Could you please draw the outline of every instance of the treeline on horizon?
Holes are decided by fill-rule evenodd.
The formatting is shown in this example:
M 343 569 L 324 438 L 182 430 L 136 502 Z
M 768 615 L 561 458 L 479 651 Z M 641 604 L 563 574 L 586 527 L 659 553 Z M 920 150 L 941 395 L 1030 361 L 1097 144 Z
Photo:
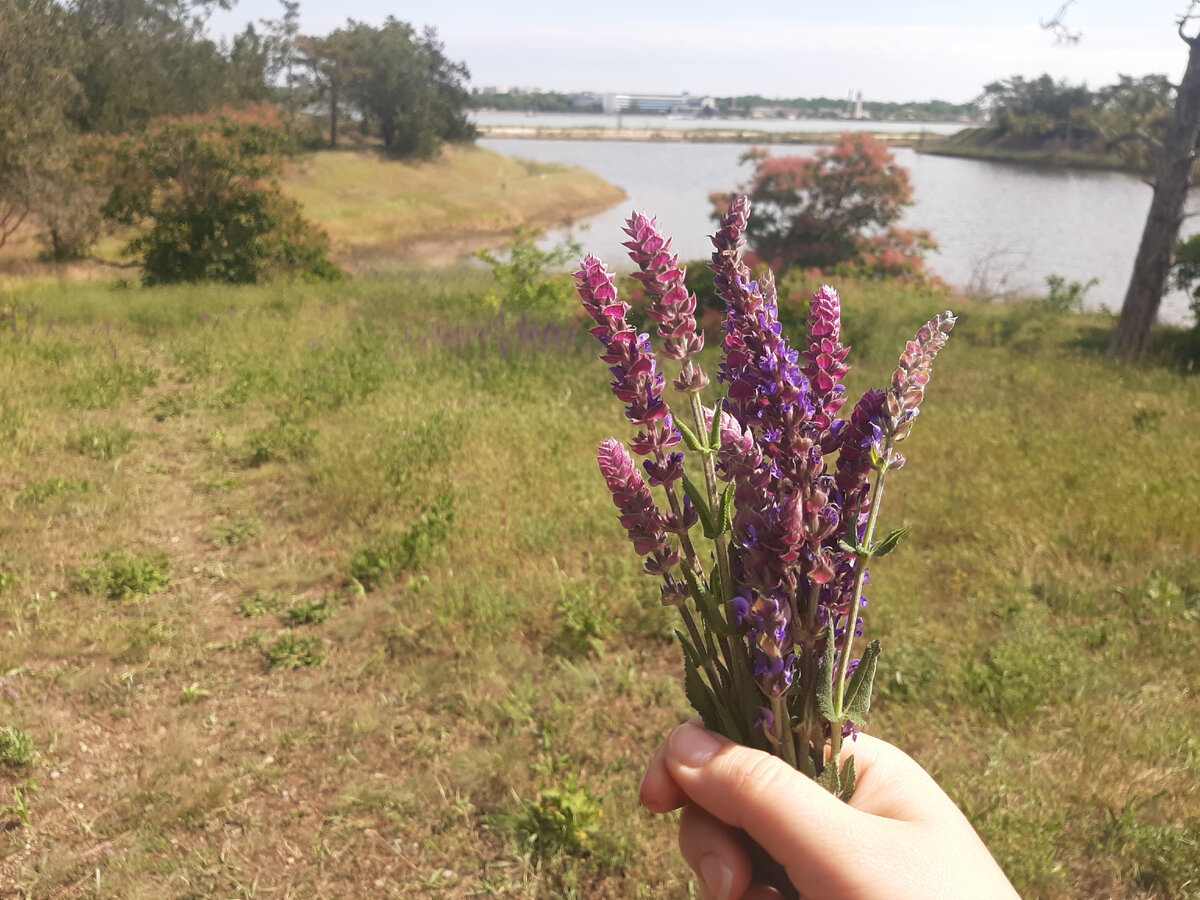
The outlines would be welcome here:
M 801 118 L 841 118 L 856 108 L 856 100 L 824 98 L 770 98 L 759 95 L 742 95 L 734 97 L 713 97 L 713 107 L 697 111 L 699 115 L 726 117 L 746 117 L 756 108 L 774 110 L 777 115 Z M 597 113 L 601 111 L 601 95 L 589 93 L 570 94 L 561 92 L 513 90 L 505 93 L 484 93 L 476 89 L 470 98 L 473 108 L 503 111 Z M 973 120 L 979 117 L 980 109 L 977 100 L 962 105 L 940 100 L 918 102 L 892 102 L 870 101 L 863 99 L 863 110 L 870 118 L 883 120 L 950 121 Z

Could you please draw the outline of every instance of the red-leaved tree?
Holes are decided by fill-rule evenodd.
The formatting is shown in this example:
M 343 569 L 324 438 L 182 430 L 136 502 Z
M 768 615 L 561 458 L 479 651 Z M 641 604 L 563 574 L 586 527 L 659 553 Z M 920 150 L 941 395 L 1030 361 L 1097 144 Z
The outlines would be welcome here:
M 937 247 L 927 232 L 896 228 L 904 207 L 912 204 L 912 192 L 907 170 L 897 164 L 888 148 L 868 133 L 842 133 L 835 145 L 819 149 L 813 157 L 775 156 L 755 148 L 743 158 L 756 166 L 752 178 L 737 192 L 749 195 L 754 213 L 746 230 L 747 243 L 757 258 L 780 274 L 795 267 L 824 273 L 912 281 L 925 279 L 924 253 Z M 716 216 L 722 215 L 737 193 L 711 195 Z

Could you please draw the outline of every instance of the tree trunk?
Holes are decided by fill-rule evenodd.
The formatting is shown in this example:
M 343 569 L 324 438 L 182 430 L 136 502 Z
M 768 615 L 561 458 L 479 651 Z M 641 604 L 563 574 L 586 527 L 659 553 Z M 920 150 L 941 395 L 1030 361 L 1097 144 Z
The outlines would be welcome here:
M 1150 332 L 1165 290 L 1177 238 L 1183 219 L 1185 202 L 1195 157 L 1196 142 L 1200 132 L 1200 38 L 1184 38 L 1190 49 L 1187 68 L 1178 89 L 1173 113 L 1156 167 L 1153 197 L 1118 324 L 1113 336 L 1111 350 L 1117 357 L 1130 361 L 1138 359 L 1147 349 Z
M 330 147 L 335 150 L 337 146 L 338 134 L 337 130 L 338 122 L 338 78 L 336 75 L 330 78 Z

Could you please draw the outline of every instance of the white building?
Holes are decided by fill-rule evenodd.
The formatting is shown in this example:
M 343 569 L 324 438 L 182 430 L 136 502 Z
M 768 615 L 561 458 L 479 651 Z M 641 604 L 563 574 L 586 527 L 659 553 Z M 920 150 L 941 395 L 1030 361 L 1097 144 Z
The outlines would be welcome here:
M 603 112 L 608 113 L 640 112 L 667 114 L 687 106 L 688 94 L 603 94 L 601 100 Z

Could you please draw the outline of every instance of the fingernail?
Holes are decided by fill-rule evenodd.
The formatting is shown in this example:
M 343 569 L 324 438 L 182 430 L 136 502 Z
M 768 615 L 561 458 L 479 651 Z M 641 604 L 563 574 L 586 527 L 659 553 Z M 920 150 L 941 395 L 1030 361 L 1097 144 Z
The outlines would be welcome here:
M 704 765 L 720 750 L 722 745 L 719 739 L 703 728 L 688 723 L 676 728 L 669 738 L 668 749 L 677 762 L 688 767 L 698 767 Z
M 730 867 L 715 853 L 710 853 L 702 857 L 699 863 L 699 873 L 704 884 L 706 896 L 720 900 L 729 900 L 732 891 L 733 873 Z

